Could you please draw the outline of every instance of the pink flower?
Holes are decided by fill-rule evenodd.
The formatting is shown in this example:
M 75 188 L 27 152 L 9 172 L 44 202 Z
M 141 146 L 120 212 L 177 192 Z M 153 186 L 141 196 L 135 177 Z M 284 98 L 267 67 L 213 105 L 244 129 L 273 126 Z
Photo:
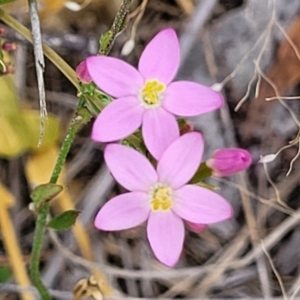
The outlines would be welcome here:
M 116 58 L 103 56 L 93 56 L 86 59 L 87 70 L 95 84 L 102 90 L 116 99 L 103 110 L 96 119 L 92 132 L 92 139 L 101 142 L 109 142 L 122 139 L 130 135 L 142 125 L 142 131 L 145 143 L 149 151 L 156 159 L 160 159 L 161 155 L 170 144 L 179 137 L 179 130 L 175 115 L 184 117 L 193 116 L 209 112 L 218 108 L 224 103 L 221 95 L 210 88 L 193 82 L 185 81 L 179 81 L 171 83 L 179 67 L 180 57 L 178 39 L 173 29 L 169 28 L 158 33 L 146 47 L 141 56 L 138 66 L 138 70 L 125 62 Z
M 206 165 L 212 169 L 214 176 L 219 177 L 228 176 L 238 172 L 244 170 L 249 167 L 252 162 L 251 154 L 246 150 L 238 148 L 226 148 L 224 149 L 219 149 L 214 152 L 211 159 L 207 160 Z
M 142 154 L 128 147 L 118 144 L 110 144 L 105 147 L 104 157 L 109 169 L 116 180 L 130 192 L 117 196 L 106 203 L 98 213 L 95 220 L 95 225 L 98 229 L 110 231 L 128 229 L 139 225 L 148 220 L 147 227 L 147 235 L 152 249 L 158 260 L 168 266 L 173 266 L 178 260 L 183 247 L 184 237 L 184 222 L 186 221 L 198 224 L 209 224 L 226 220 L 232 216 L 232 207 L 225 199 L 216 193 L 199 186 L 187 184 L 196 171 L 201 161 L 204 146 L 202 137 L 200 133 L 192 132 L 184 135 L 174 141 L 165 151 L 158 162 L 156 170 Z

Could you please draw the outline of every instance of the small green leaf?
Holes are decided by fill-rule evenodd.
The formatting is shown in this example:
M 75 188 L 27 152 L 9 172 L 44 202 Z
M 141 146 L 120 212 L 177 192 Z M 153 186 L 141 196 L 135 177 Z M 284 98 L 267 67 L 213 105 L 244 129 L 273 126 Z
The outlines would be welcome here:
M 12 276 L 12 274 L 8 267 L 0 267 L 0 283 L 4 283 L 8 281 Z
M 0 0 L 0 5 L 8 3 L 15 1 L 17 0 Z
M 212 171 L 205 163 L 201 163 L 201 164 L 197 171 L 191 180 L 190 183 L 197 183 L 202 181 L 206 178 L 210 177 L 212 175 Z
M 59 230 L 63 230 L 68 229 L 75 224 L 77 218 L 80 212 L 78 211 L 72 210 L 68 210 L 56 216 L 49 222 L 47 226 L 53 228 L 51 229 Z
M 59 185 L 55 184 L 47 183 L 48 184 L 43 184 L 36 187 L 32 192 L 30 196 L 34 203 L 37 210 L 41 207 L 40 206 L 47 202 L 51 201 L 54 198 L 63 190 L 63 187 Z

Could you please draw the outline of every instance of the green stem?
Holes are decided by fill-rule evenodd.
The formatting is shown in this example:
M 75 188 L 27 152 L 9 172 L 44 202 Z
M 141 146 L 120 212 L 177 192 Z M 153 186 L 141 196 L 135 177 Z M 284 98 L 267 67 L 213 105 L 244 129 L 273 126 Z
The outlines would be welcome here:
M 38 290 L 43 300 L 52 300 L 51 295 L 49 294 L 47 289 L 42 282 L 39 270 L 39 266 L 42 249 L 46 222 L 49 209 L 49 203 L 43 205 L 37 217 L 37 219 L 34 234 L 33 245 L 31 254 L 30 269 L 30 274 L 32 281 L 34 285 Z
M 40 259 L 42 251 L 44 234 L 47 222 L 47 217 L 49 213 L 50 205 L 49 203 L 45 203 L 41 208 L 38 214 L 34 234 L 30 266 L 30 273 L 33 283 L 38 290 L 43 300 L 51 300 L 51 296 L 42 282 L 39 269 Z M 71 125 L 66 136 L 59 153 L 58 158 L 49 182 L 55 184 L 58 179 L 78 129 L 84 124 L 88 122 L 91 116 L 89 112 L 83 108 L 85 103 L 85 98 L 80 98 L 75 116 L 72 120 Z M 45 56 L 70 80 L 79 92 L 80 86 L 74 70 L 54 51 L 50 47 L 43 43 L 43 49 Z M 125 22 L 129 9 L 132 0 L 124 0 L 111 28 L 113 39 L 101 48 L 107 56 L 115 38 L 125 26 Z M 32 36 L 30 31 L 15 19 L 0 8 L 0 20 L 1 20 L 32 43 Z
M 38 290 L 43 300 L 51 300 L 51 297 L 46 288 L 42 282 L 39 270 L 39 266 L 40 258 L 42 250 L 44 233 L 47 222 L 47 218 L 49 211 L 50 207 L 50 203 L 45 203 L 41 208 L 37 217 L 35 229 L 32 249 L 30 267 L 30 273 L 33 283 Z M 71 125 L 64 141 L 61 148 L 53 171 L 49 182 L 55 184 L 58 179 L 73 141 L 78 130 L 84 123 L 86 123 L 87 118 L 84 114 L 80 115 L 78 112 L 82 109 L 84 104 L 84 100 L 80 99 L 77 109 L 77 114 L 72 120 Z M 87 110 L 83 111 L 88 114 Z
M 123 1 L 116 16 L 110 29 L 101 36 L 100 41 L 100 45 L 99 54 L 102 55 L 107 55 L 110 51 L 114 42 L 115 38 L 121 33 L 126 26 L 126 18 L 129 12 L 129 10 L 132 0 L 123 0 Z

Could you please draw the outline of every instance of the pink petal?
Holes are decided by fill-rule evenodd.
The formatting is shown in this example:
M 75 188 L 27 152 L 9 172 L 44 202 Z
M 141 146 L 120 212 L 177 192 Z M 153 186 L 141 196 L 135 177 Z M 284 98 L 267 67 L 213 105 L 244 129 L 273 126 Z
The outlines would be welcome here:
M 187 221 L 185 221 L 185 223 L 190 230 L 194 232 L 199 233 L 203 231 L 207 228 L 207 225 L 205 224 L 200 224 Z
M 176 189 L 180 187 L 189 181 L 195 173 L 198 168 L 200 164 L 203 153 L 204 147 L 203 139 L 201 134 L 197 132 L 191 132 L 183 135 L 171 144 L 163 154 L 161 158 L 158 163 L 157 172 L 159 177 L 159 181 L 168 185 L 174 189 Z
M 221 107 L 224 102 L 223 98 L 221 94 L 214 91 L 210 88 L 193 82 L 184 81 L 180 81 L 171 83 L 167 88 L 163 102 L 163 107 L 167 110 L 176 115 L 188 117 L 189 116 L 194 116 L 209 112 Z
M 155 170 L 149 161 L 142 154 L 135 150 L 126 146 L 121 145 L 117 144 L 111 144 L 106 146 L 104 153 L 104 157 L 107 165 L 110 171 L 116 180 L 123 186 L 127 189 L 131 191 L 137 191 L 148 192 L 149 188 L 154 185 L 157 181 L 157 175 Z
M 165 150 L 169 147 L 169 145 L 179 137 L 179 128 L 176 120 L 174 116 L 166 111 L 160 107 L 155 108 L 146 110 L 144 114 L 143 121 L 142 130 L 145 143 L 147 148 L 153 157 L 159 160 Z
M 138 95 L 140 89 L 143 85 L 144 81 L 141 75 L 135 68 L 123 61 L 116 58 L 103 56 L 92 56 L 88 58 L 87 57 L 86 62 L 88 72 L 95 83 L 100 89 L 112 96 L 117 98 L 127 96 L 134 95 Z
M 159 32 L 149 43 L 144 50 L 140 58 L 138 69 L 145 79 L 157 79 L 165 84 L 169 84 L 175 76 L 179 66 L 180 60 L 180 52 L 178 39 L 175 31 L 171 28 L 167 28 Z
M 104 109 L 98 116 L 94 123 L 91 137 L 94 141 L 103 142 L 107 142 L 119 140 L 124 138 L 128 136 L 138 129 L 142 123 L 142 119 L 143 113 L 145 109 L 140 105 L 136 98 L 132 97 L 127 97 L 125 98 L 121 98 L 112 102 L 107 106 Z
M 209 224 L 223 221 L 232 217 L 233 213 L 233 210 L 230 203 L 221 196 L 216 193 L 205 188 L 193 185 L 186 185 L 181 188 L 175 191 L 174 190 L 173 210 L 178 216 L 190 222 L 202 224 Z
M 146 193 L 138 192 L 133 192 L 129 193 L 126 193 L 115 197 L 106 203 L 100 210 L 96 216 L 94 223 L 97 228 L 101 230 L 113 231 L 118 230 L 122 230 L 132 228 L 141 224 L 146 221 L 149 215 L 150 211 L 150 207 L 148 203 L 148 196 Z
M 168 212 L 151 212 L 149 216 L 147 228 L 147 233 L 149 242 L 154 253 L 157 259 L 164 264 L 168 266 L 174 266 L 178 261 L 183 248 L 184 236 L 184 224 L 182 220 L 176 215 L 170 211 Z

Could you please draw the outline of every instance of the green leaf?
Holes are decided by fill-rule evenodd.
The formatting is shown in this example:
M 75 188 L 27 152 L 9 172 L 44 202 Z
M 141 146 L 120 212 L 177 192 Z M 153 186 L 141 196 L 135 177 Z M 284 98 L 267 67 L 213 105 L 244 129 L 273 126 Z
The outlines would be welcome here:
M 40 207 L 45 203 L 50 201 L 58 195 L 63 189 L 63 187 L 59 185 L 55 184 L 47 183 L 48 184 L 43 184 L 36 187 L 32 192 L 30 196 L 34 203 L 36 209 L 39 210 Z
M 80 212 L 78 211 L 72 210 L 68 210 L 56 216 L 49 222 L 47 226 L 53 228 L 51 229 L 59 230 L 63 230 L 68 229 L 75 224 L 77 218 Z
M 4 283 L 8 281 L 12 276 L 12 274 L 8 267 L 0 267 L 0 283 Z
M 0 5 L 12 2 L 17 1 L 15 0 L 0 0 Z
M 201 164 L 197 171 L 191 180 L 191 181 L 189 182 L 194 184 L 202 181 L 206 178 L 210 177 L 212 175 L 212 171 L 205 163 L 201 163 Z

